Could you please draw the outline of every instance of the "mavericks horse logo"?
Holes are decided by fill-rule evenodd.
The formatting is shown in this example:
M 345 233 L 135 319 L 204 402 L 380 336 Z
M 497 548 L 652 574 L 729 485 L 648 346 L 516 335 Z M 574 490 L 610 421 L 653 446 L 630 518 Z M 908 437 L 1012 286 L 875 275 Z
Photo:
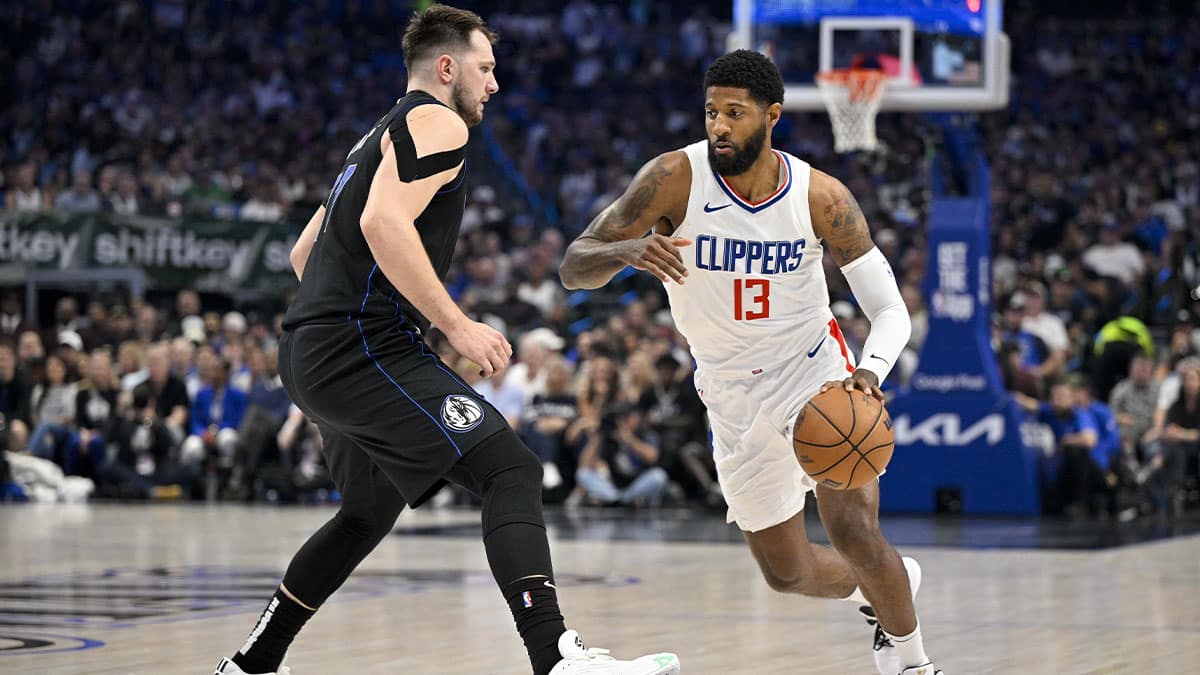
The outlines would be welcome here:
M 460 433 L 469 432 L 478 426 L 483 420 L 484 412 L 480 404 L 476 401 L 464 395 L 450 395 L 444 399 L 441 409 L 441 416 L 444 423 L 450 430 Z

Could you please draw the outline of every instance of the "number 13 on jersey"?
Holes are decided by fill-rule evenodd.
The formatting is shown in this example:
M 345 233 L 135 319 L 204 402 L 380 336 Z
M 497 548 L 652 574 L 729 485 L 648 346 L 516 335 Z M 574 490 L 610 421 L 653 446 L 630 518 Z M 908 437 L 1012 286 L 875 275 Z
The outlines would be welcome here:
M 734 279 L 733 289 L 734 297 L 734 319 L 750 321 L 770 317 L 770 279 Z

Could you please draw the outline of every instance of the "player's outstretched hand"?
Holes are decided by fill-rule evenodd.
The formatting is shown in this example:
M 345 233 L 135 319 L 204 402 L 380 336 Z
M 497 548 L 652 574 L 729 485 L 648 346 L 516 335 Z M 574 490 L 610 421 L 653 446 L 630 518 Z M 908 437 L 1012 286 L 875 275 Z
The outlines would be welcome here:
M 487 378 L 507 364 L 512 354 L 512 347 L 503 334 L 484 323 L 467 320 L 446 330 L 446 335 L 451 345 L 457 352 L 480 366 L 481 377 Z
M 827 381 L 821 387 L 820 392 L 823 393 L 831 388 L 842 387 L 847 391 L 851 392 L 857 389 L 866 392 L 881 401 L 885 400 L 884 395 L 878 385 L 878 378 L 873 372 L 859 369 L 850 376 L 840 381 Z
M 649 236 L 624 242 L 618 258 L 634 268 L 652 273 L 665 283 L 672 280 L 682 285 L 688 273 L 679 248 L 691 245 L 692 241 L 682 238 L 653 234 Z

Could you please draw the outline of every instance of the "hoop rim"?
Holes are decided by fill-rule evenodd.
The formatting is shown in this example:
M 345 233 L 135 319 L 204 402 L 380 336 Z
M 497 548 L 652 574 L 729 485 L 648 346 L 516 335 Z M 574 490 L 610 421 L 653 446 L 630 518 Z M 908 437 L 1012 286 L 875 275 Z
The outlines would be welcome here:
M 848 90 L 852 101 L 865 101 L 874 102 L 881 99 L 889 78 L 888 74 L 883 69 L 877 68 L 848 67 L 818 72 L 816 76 L 816 84 L 822 89 L 844 87 Z M 830 108 L 828 100 L 826 108 Z
M 875 133 L 875 118 L 881 104 L 888 81 L 887 73 L 883 69 L 854 67 L 820 72 L 817 76 L 817 86 L 820 91 L 833 126 L 836 152 L 847 152 L 860 149 L 874 151 L 878 142 Z
M 848 77 L 855 74 L 870 75 L 886 78 L 887 74 L 883 68 L 875 68 L 856 66 L 843 68 L 835 68 L 824 71 L 819 71 L 816 75 L 817 78 L 823 78 L 828 77 L 832 78 L 843 77 Z
M 835 85 L 844 84 L 856 78 L 868 83 L 885 81 L 890 77 L 883 69 L 875 68 L 849 67 L 817 72 L 815 78 L 819 84 L 831 84 Z

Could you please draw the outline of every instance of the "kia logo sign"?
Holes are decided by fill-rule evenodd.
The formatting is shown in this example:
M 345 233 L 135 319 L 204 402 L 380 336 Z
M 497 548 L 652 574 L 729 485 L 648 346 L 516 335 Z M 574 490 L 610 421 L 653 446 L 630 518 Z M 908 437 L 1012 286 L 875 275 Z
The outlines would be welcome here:
M 907 414 L 895 418 L 895 440 L 898 445 L 911 445 L 919 443 L 929 446 L 967 446 L 982 438 L 990 447 L 999 444 L 1005 437 L 1005 419 L 1001 413 L 993 413 L 964 428 L 962 420 L 959 415 L 951 413 L 940 413 L 931 416 L 914 426 Z

